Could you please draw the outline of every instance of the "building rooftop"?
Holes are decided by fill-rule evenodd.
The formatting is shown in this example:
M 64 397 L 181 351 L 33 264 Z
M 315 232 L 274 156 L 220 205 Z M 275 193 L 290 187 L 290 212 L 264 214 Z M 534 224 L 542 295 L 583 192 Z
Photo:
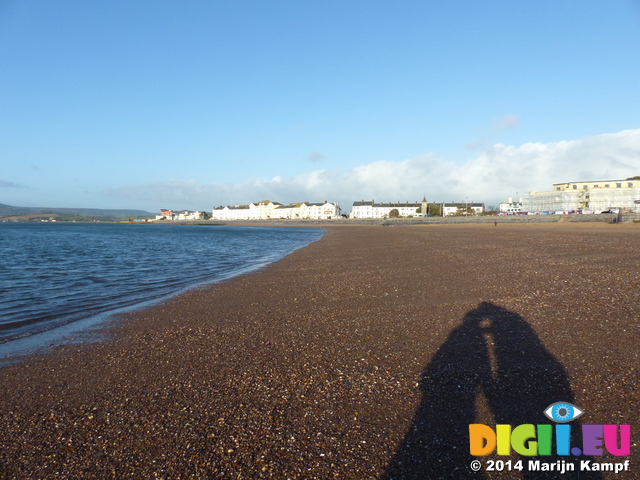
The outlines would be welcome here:
M 640 179 L 634 178 L 630 178 L 628 179 L 622 179 L 606 180 L 602 180 L 586 181 L 588 180 L 580 181 L 562 182 L 553 184 L 554 186 L 559 185 L 575 184 L 586 183 L 612 183 L 619 182 L 617 183 L 633 181 L 637 181 Z

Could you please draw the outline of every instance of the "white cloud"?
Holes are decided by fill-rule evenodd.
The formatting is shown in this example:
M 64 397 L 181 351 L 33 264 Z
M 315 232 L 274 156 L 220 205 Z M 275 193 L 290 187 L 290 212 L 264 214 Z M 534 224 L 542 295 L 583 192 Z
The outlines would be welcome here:
M 590 137 L 586 139 L 551 143 L 528 143 L 519 147 L 496 144 L 461 165 L 443 159 L 434 154 L 427 154 L 399 161 L 382 161 L 360 165 L 349 170 L 316 170 L 288 178 L 279 176 L 271 179 L 253 179 L 238 183 L 216 183 L 204 184 L 197 181 L 172 181 L 113 189 L 103 193 L 138 201 L 145 200 L 154 202 L 157 207 L 203 209 L 218 205 L 239 204 L 268 199 L 284 203 L 299 201 L 338 201 L 345 211 L 349 211 L 353 200 L 374 199 L 378 201 L 418 201 L 426 194 L 428 201 L 462 201 L 466 199 L 496 205 L 507 198 L 535 190 L 540 191 L 551 190 L 552 184 L 568 181 L 621 179 L 640 174 L 640 129 Z

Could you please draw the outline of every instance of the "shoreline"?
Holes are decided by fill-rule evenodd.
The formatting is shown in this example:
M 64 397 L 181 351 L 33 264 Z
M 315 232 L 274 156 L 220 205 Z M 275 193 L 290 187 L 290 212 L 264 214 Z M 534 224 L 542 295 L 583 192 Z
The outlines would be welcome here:
M 203 288 L 218 283 L 227 281 L 235 277 L 249 274 L 262 269 L 283 257 L 264 259 L 258 264 L 236 266 L 232 272 L 218 273 L 206 280 L 192 282 L 186 286 L 182 286 L 171 292 L 159 296 L 150 290 L 146 298 L 137 300 L 125 306 L 99 306 L 100 312 L 64 322 L 52 327 L 46 328 L 41 327 L 38 323 L 34 323 L 34 330 L 26 332 L 19 336 L 0 338 L 0 369 L 7 365 L 19 363 L 33 354 L 46 354 L 51 348 L 69 344 L 91 343 L 101 340 L 111 324 L 124 314 L 145 311 L 167 301 L 176 296 L 181 295 L 194 289 Z M 297 245 L 285 256 L 304 246 Z M 317 230 L 327 232 L 321 227 L 313 227 Z M 308 242 L 313 243 L 317 239 L 312 239 Z
M 560 222 L 583 223 L 640 223 L 640 213 L 627 212 L 620 215 L 616 214 L 574 214 L 504 215 L 493 215 L 430 217 L 359 219 L 347 218 L 319 220 L 313 219 L 279 219 L 257 220 L 218 220 L 196 221 L 177 221 L 159 220 L 137 223 L 143 225 L 155 224 L 160 225 L 173 225 L 178 224 L 182 225 L 237 226 L 332 226 L 355 225 L 416 225 L 487 224 L 496 222 L 509 224 L 532 223 L 553 223 Z
M 522 397 L 512 397 L 513 408 L 547 402 L 545 382 L 565 380 L 574 404 L 585 410 L 584 423 L 631 424 L 634 431 L 640 428 L 634 406 L 639 404 L 638 371 L 640 300 L 637 285 L 639 229 L 632 225 L 558 223 L 529 225 L 398 226 L 390 229 L 371 226 L 327 226 L 324 237 L 257 271 L 191 290 L 143 311 L 125 314 L 107 330 L 109 338 L 94 344 L 66 345 L 0 371 L 4 388 L 0 395 L 0 478 L 65 476 L 179 478 L 211 475 L 227 478 L 329 478 L 337 474 L 346 478 L 384 478 L 407 450 L 407 433 L 420 419 L 439 432 L 440 424 L 423 401 L 432 394 L 424 380 L 465 363 L 471 333 L 461 330 L 463 319 L 487 302 L 496 307 L 483 312 L 499 325 L 498 309 L 523 330 L 512 342 L 525 340 L 534 355 L 504 378 L 516 382 Z M 497 407 L 490 399 L 473 406 L 444 384 L 440 393 L 461 416 L 474 411 L 480 423 L 492 424 Z M 499 364 L 520 365 L 518 353 L 496 350 Z M 445 468 L 460 468 L 451 448 L 440 457 Z M 490 331 L 497 340 L 508 331 L 496 328 Z M 640 468 L 632 450 L 631 469 Z M 461 372 L 463 383 L 474 375 Z

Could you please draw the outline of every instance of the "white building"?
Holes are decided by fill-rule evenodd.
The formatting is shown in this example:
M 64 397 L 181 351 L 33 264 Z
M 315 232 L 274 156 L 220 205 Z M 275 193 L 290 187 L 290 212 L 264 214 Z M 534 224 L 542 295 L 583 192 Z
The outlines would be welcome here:
M 473 216 L 484 212 L 485 208 L 484 203 L 478 203 L 472 202 L 468 203 L 464 202 L 457 203 L 454 202 L 450 203 L 443 203 L 442 208 L 443 216 L 456 215 L 472 215 L 468 210 L 474 211 L 473 212 Z
M 341 209 L 339 204 L 325 201 L 324 203 L 314 203 L 304 202 L 299 205 L 299 218 L 314 219 L 332 219 L 341 217 Z M 294 214 L 297 213 L 294 209 Z
M 247 205 L 225 206 L 221 206 L 213 209 L 211 218 L 215 220 L 264 220 L 274 218 L 274 211 L 281 204 L 267 200 Z
M 257 202 L 248 205 L 228 206 L 214 208 L 212 212 L 212 219 L 219 220 L 257 220 L 280 219 L 326 219 L 339 218 L 341 215 L 341 209 L 339 204 L 325 201 L 324 203 L 313 203 L 305 202 L 283 205 L 279 203 L 268 201 Z
M 330 219 L 339 218 L 341 215 L 341 209 L 339 204 L 325 201 L 324 203 L 315 203 L 305 202 L 279 206 L 274 211 L 274 218 L 285 219 Z
M 351 209 L 350 218 L 363 218 L 370 219 L 385 218 L 389 216 L 392 210 L 397 210 L 398 216 L 403 217 L 425 216 L 427 212 L 427 202 L 425 197 L 422 202 L 417 202 L 411 203 L 407 202 L 403 203 L 375 203 L 375 200 L 354 202 Z
M 175 219 L 180 220 L 200 220 L 204 217 L 204 212 L 194 211 L 183 211 L 176 216 L 178 217 L 174 217 Z
M 200 220 L 204 218 L 204 212 L 194 211 L 190 211 L 186 210 L 179 213 L 174 212 L 173 210 L 167 209 L 160 209 L 160 215 L 156 215 L 155 220 L 175 220 L 179 221 L 188 220 Z
M 287 205 L 281 205 L 277 207 L 274 211 L 274 218 L 283 219 L 292 219 L 301 218 L 300 213 L 300 204 L 291 204 Z
M 263 220 L 267 219 L 276 218 L 275 214 L 275 210 L 283 204 L 266 200 L 261 201 L 256 204 L 251 204 L 255 210 L 257 219 Z
M 523 211 L 522 208 L 522 198 L 519 199 L 519 201 L 514 201 L 511 197 L 505 202 L 501 202 L 499 206 L 499 212 L 504 213 L 511 214 L 515 214 Z
M 605 211 L 613 209 L 623 211 L 640 211 L 640 204 L 636 204 L 635 201 L 640 201 L 640 180 L 635 179 L 619 180 L 573 182 L 554 184 L 553 190 L 544 192 L 529 192 L 523 199 L 523 211 L 538 213 L 567 213 L 577 211 L 588 213 Z

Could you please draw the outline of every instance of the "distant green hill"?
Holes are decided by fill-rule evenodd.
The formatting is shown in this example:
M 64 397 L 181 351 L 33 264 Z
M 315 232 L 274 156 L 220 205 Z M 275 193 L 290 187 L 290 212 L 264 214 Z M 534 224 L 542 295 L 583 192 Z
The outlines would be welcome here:
M 115 209 L 68 208 L 34 207 L 19 207 L 2 204 L 0 204 L 0 216 L 11 216 L 27 214 L 59 214 L 108 219 L 114 219 L 130 217 L 144 217 L 153 216 L 153 213 L 141 210 Z

